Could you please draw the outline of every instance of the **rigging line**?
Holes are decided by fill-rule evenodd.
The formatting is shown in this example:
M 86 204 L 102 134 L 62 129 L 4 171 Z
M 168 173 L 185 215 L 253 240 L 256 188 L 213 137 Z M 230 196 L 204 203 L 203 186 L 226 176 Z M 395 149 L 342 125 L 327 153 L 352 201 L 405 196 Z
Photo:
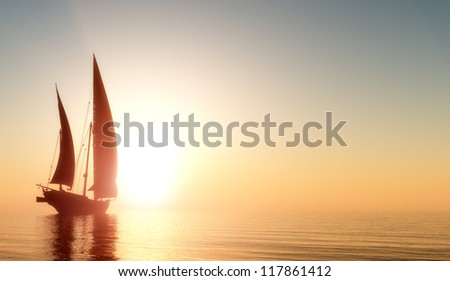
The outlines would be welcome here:
M 79 187 L 82 180 L 82 173 L 81 169 L 82 168 L 78 169 L 77 174 L 77 182 L 75 186 L 74 193 L 77 193 L 78 194 L 80 190 L 80 187 Z M 84 161 L 84 155 L 85 153 L 82 153 L 81 160 L 83 163 Z M 83 152 L 86 150 L 84 148 Z M 81 168 L 81 165 L 80 166 Z
M 88 134 L 88 132 L 86 132 L 85 135 L 82 140 L 82 144 L 80 150 L 79 156 L 77 160 L 78 163 L 77 164 L 76 174 L 77 184 L 75 185 L 76 189 L 75 192 L 78 192 L 80 183 L 83 176 L 83 165 L 80 164 L 83 163 L 84 163 L 86 154 L 86 141 Z M 81 156 L 81 160 L 80 158 Z
M 85 116 L 83 129 L 81 143 L 77 158 L 77 167 L 79 164 L 79 159 L 84 145 L 85 139 L 86 126 L 90 107 L 91 101 L 89 101 Z
M 60 130 L 57 136 L 56 144 L 55 145 L 54 152 L 51 165 L 50 164 L 50 169 L 48 179 L 47 186 L 49 185 L 52 172 L 56 156 L 56 154 L 58 146 L 60 139 L 61 130 Z
M 82 153 L 83 148 L 85 143 L 86 135 L 85 137 L 86 132 L 88 117 L 89 115 L 91 102 L 93 94 L 91 89 L 91 93 L 90 98 L 88 103 L 84 120 L 83 131 L 81 137 L 81 142 L 77 157 L 76 163 L 76 167 L 75 171 L 78 171 L 81 164 L 80 163 L 80 157 Z

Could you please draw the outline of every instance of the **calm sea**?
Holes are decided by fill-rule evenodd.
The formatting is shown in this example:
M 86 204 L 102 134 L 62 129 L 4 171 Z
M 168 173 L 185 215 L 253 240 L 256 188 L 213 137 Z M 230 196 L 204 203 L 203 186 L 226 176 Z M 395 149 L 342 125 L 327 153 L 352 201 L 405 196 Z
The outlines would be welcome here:
M 64 217 L 57 215 L 29 215 L 13 216 L 1 215 L 0 220 L 0 260 L 450 260 L 450 214 L 435 214 L 355 215 L 280 215 L 236 215 L 169 212 L 126 212 L 99 216 L 86 216 Z

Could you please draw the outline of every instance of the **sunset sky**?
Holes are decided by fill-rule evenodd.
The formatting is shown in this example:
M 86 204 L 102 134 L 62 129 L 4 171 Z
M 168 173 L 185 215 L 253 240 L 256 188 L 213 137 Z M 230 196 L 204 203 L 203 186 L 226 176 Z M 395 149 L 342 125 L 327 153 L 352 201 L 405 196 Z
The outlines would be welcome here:
M 442 1 L 158 1 L 1 1 L 0 6 L 0 118 L 2 125 L 0 144 L 0 210 L 5 213 L 19 211 L 53 212 L 51 206 L 34 204 L 37 182 L 46 184 L 59 127 L 55 83 L 57 83 L 70 121 L 77 152 L 80 144 L 86 110 L 92 90 L 92 53 L 96 54 L 115 120 L 123 123 L 123 113 L 130 113 L 133 122 L 170 122 L 178 112 L 184 122 L 192 112 L 198 122 L 217 121 L 225 125 L 231 122 L 261 121 L 268 112 L 276 122 L 290 121 L 299 126 L 309 121 L 325 122 L 325 112 L 332 111 L 334 119 L 349 121 L 340 132 L 349 146 L 318 147 L 270 148 L 261 143 L 256 148 L 228 147 L 177 147 L 173 144 L 166 148 L 119 146 L 119 195 L 110 212 L 130 208 L 223 211 L 450 211 L 450 4 Z

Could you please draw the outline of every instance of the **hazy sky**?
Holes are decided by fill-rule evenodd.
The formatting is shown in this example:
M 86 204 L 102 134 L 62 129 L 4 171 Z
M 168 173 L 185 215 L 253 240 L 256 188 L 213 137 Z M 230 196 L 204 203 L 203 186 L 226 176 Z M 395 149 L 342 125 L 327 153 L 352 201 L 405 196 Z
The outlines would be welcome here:
M 254 121 L 261 122 L 268 112 L 276 122 L 291 121 L 300 125 L 308 121 L 325 121 L 325 111 L 332 111 L 336 120 L 349 120 L 341 132 L 349 146 L 278 148 L 258 147 L 181 148 L 119 147 L 119 196 L 114 208 L 133 206 L 159 208 L 222 210 L 330 211 L 450 211 L 450 93 L 450 4 L 444 1 L 73 1 L 1 1 L 0 6 L 0 116 L 2 124 L 0 147 L 1 211 L 24 210 L 53 211 L 50 206 L 36 206 L 34 196 L 39 194 L 34 184 L 46 183 L 59 127 L 54 82 L 58 83 L 78 150 L 86 110 L 92 89 L 92 52 L 96 54 L 116 121 L 123 122 L 123 113 L 129 112 L 133 120 L 144 122 L 170 121 L 177 112 L 185 121 L 192 112 L 199 122 L 218 121 L 222 123 Z

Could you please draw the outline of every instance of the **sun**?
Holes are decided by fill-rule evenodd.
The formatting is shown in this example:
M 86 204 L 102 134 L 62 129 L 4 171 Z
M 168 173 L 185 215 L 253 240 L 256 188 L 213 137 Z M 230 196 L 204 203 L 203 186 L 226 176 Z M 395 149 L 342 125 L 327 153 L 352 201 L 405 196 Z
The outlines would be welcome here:
M 130 147 L 121 147 L 119 150 L 119 159 L 117 183 L 119 186 L 119 196 L 124 198 L 130 204 L 136 207 L 153 207 L 163 205 L 169 200 L 173 189 L 174 180 L 176 179 L 176 167 L 177 161 L 175 151 L 170 148 Z

